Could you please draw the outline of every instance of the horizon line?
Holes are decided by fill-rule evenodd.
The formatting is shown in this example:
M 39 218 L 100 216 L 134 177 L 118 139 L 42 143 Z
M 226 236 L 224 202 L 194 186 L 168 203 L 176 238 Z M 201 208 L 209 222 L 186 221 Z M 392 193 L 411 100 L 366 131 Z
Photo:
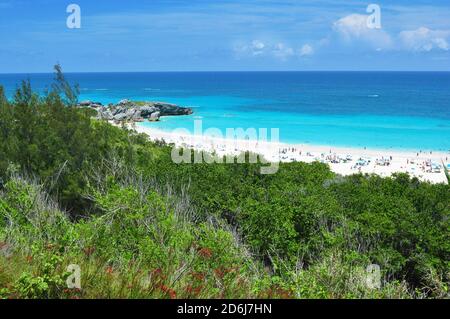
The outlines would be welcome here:
M 343 72 L 354 73 L 358 73 L 362 72 L 371 73 L 382 73 L 380 72 L 389 73 L 413 73 L 411 72 L 420 73 L 450 73 L 450 70 L 169 70 L 167 71 L 91 71 L 63 71 L 64 74 L 97 74 L 120 73 L 314 73 L 326 73 L 324 72 L 333 73 Z M 52 72 L 0 72 L 0 75 L 5 75 L 50 74 L 54 74 L 53 70 Z

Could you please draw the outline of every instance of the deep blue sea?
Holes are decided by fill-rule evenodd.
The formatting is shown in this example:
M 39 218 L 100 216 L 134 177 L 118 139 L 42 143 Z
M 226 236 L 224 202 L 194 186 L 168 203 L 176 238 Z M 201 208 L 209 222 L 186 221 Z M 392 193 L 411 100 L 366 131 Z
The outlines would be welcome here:
M 421 150 L 450 150 L 450 73 L 426 72 L 198 72 L 168 73 L 93 73 L 65 74 L 71 82 L 78 83 L 81 89 L 81 100 L 95 100 L 103 103 L 116 102 L 121 99 L 154 100 L 169 102 L 194 108 L 194 115 L 188 116 L 163 118 L 160 123 L 145 123 L 149 126 L 167 130 L 183 127 L 192 131 L 194 120 L 203 119 L 203 128 L 216 127 L 225 132 L 225 128 L 280 128 L 280 141 L 324 145 Z M 0 84 L 4 85 L 9 98 L 21 80 L 29 78 L 34 89 L 42 92 L 52 82 L 53 74 L 12 75 L 0 74 Z

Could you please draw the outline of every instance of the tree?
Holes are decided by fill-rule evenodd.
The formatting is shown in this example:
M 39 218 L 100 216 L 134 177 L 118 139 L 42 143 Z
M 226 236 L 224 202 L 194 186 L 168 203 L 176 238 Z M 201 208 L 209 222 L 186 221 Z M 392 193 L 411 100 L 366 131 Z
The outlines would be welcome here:
M 56 64 L 54 67 L 55 73 L 55 82 L 52 87 L 55 92 L 63 96 L 63 99 L 66 105 L 70 107 L 76 106 L 78 102 L 79 88 L 78 84 L 71 86 L 65 77 L 62 71 L 62 68 L 60 64 Z

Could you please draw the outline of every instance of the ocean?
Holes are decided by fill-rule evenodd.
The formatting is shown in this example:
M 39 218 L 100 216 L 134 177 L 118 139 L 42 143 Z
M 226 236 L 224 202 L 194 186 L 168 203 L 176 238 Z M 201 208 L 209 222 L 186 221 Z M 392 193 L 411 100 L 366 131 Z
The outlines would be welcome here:
M 104 103 L 117 102 L 122 99 L 163 101 L 193 108 L 194 114 L 189 116 L 165 117 L 160 122 L 142 124 L 147 126 L 169 131 L 180 127 L 194 131 L 194 121 L 202 120 L 203 130 L 212 127 L 220 129 L 225 136 L 225 128 L 278 128 L 281 142 L 350 147 L 364 147 L 378 149 L 427 150 L 450 151 L 450 72 L 166 72 L 162 73 L 70 73 L 65 75 L 70 82 L 79 84 L 81 91 L 80 100 L 92 100 Z M 14 91 L 22 79 L 30 79 L 33 88 L 41 93 L 50 85 L 53 78 L 53 74 L 0 74 L 0 85 L 4 85 L 8 97 L 12 97 Z

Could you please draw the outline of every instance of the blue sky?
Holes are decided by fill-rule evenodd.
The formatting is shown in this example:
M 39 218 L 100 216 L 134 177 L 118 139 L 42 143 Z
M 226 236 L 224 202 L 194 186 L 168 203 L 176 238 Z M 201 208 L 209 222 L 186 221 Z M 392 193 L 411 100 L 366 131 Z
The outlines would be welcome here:
M 441 70 L 450 71 L 450 0 L 427 1 L 423 0 L 360 1 L 352 0 L 216 0 L 129 0 L 125 1 L 107 0 L 0 0 L 0 73 L 50 72 L 53 64 L 60 62 L 66 72 L 143 71 L 276 70 Z M 73 2 L 81 7 L 81 29 L 69 29 L 66 25 L 66 7 Z M 381 29 L 371 29 L 367 27 L 367 7 L 372 2 L 381 7 Z

